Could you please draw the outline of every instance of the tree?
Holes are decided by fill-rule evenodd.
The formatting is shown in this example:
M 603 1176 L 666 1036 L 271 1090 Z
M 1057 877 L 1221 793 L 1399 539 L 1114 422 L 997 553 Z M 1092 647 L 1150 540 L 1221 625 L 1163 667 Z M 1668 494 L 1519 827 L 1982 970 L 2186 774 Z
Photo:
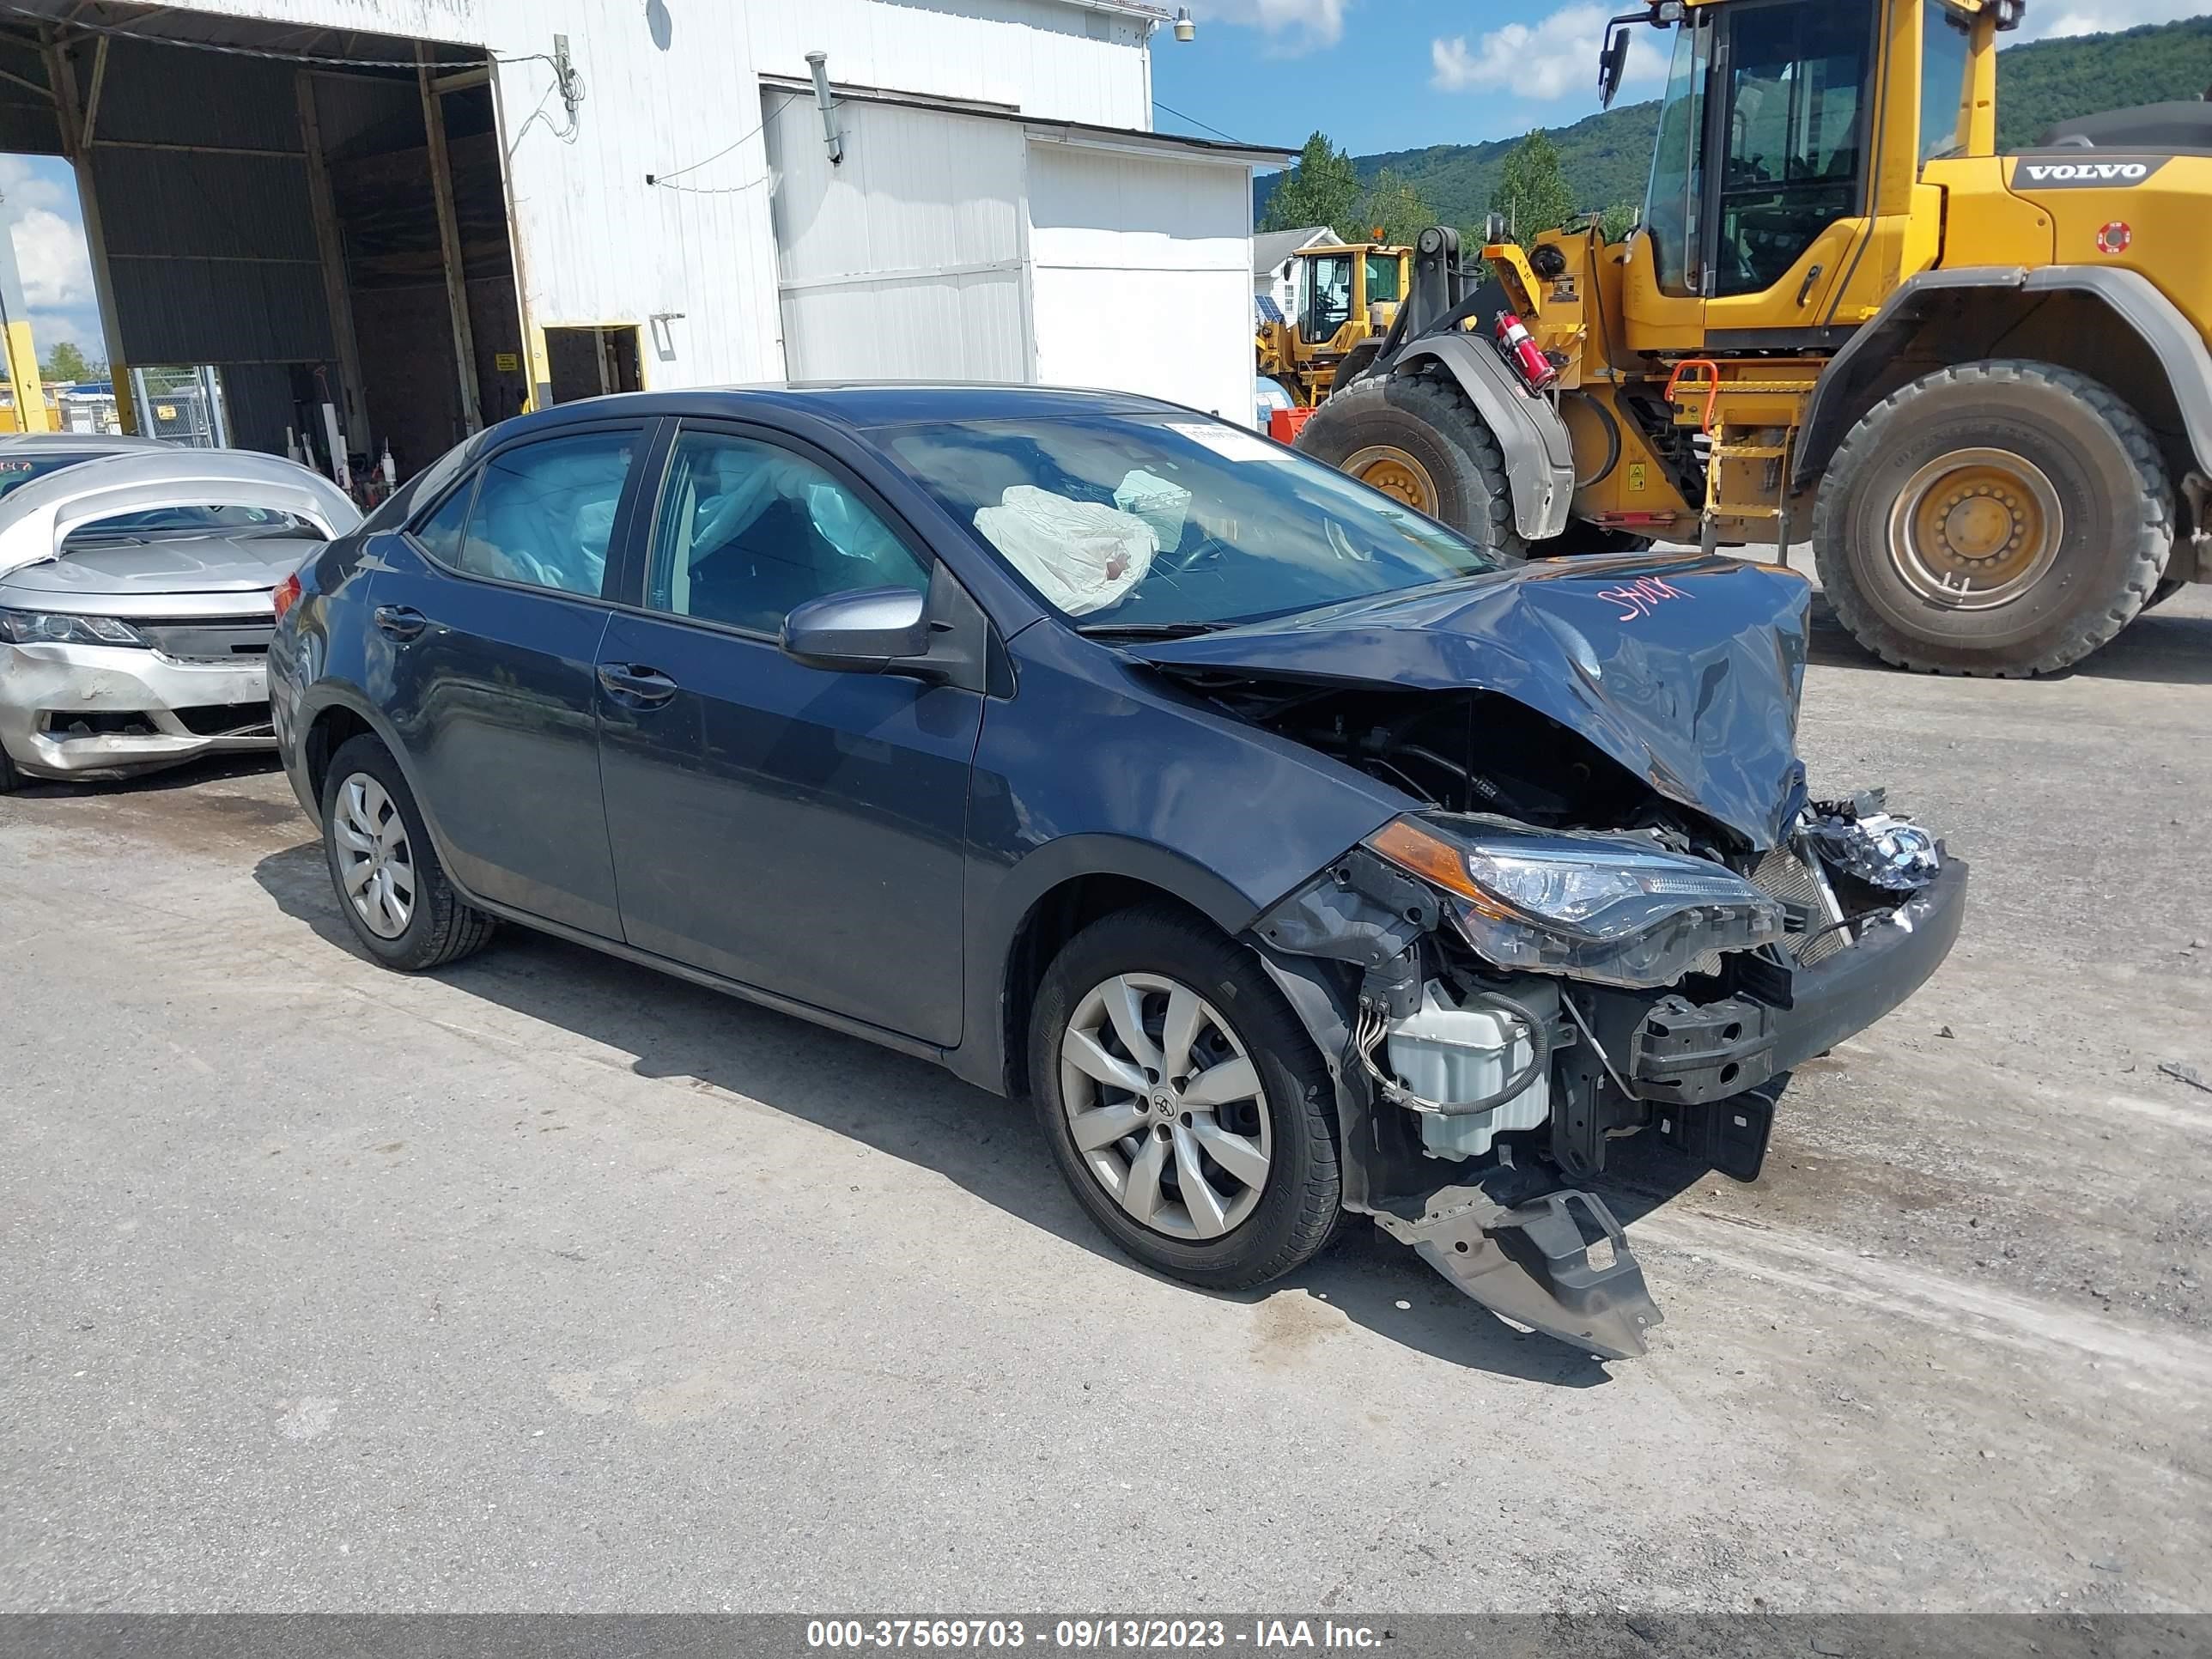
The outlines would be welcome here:
M 62 340 L 52 347 L 46 361 L 40 368 L 41 378 L 50 381 L 81 382 L 94 378 L 94 370 L 80 347 L 72 341 Z
M 1352 212 L 1357 225 L 1344 229 L 1357 240 L 1375 240 L 1389 245 L 1412 245 L 1421 230 L 1438 222 L 1433 208 L 1416 186 L 1387 168 L 1376 175 Z
M 1565 223 L 1576 211 L 1575 195 L 1564 177 L 1559 149 L 1541 130 L 1533 131 L 1506 159 L 1492 199 L 1492 210 L 1506 216 L 1509 237 L 1526 246 L 1541 231 L 1555 228 Z
M 1310 137 L 1295 167 L 1284 176 L 1270 197 L 1261 229 L 1270 231 L 1327 225 L 1334 233 L 1352 220 L 1362 188 L 1356 167 L 1348 155 L 1335 149 L 1324 133 L 1316 131 Z
M 1605 210 L 1601 217 L 1601 229 L 1604 241 L 1608 244 L 1616 244 L 1623 240 L 1641 216 L 1641 208 L 1634 203 L 1617 203 Z

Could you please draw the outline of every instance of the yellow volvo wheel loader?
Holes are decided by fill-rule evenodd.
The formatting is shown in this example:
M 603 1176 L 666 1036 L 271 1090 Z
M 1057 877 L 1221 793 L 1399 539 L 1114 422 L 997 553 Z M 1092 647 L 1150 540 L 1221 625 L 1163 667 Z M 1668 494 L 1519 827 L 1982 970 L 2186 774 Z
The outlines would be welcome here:
M 1834 611 L 1863 646 L 1895 665 L 1998 676 L 2052 672 L 2080 660 L 2184 582 L 2212 578 L 2212 102 L 2158 105 L 2066 123 L 2031 150 L 1997 150 L 1996 46 L 2021 21 L 2024 0 L 1667 0 L 1613 21 L 1600 69 L 1609 102 L 1638 30 L 1671 31 L 1673 56 L 1642 222 L 1617 245 L 1591 230 L 1547 233 L 1526 253 L 1493 232 L 1479 260 L 1463 261 L 1452 230 L 1421 234 L 1408 299 L 1374 356 L 1304 425 L 1298 445 L 1512 556 L 1639 547 L 1654 538 L 1735 546 L 1810 540 Z
M 1257 329 L 1258 372 L 1281 383 L 1297 408 L 1311 408 L 1327 397 L 1335 379 L 1348 367 L 1355 370 L 1375 356 L 1374 345 L 1394 322 L 1407 284 L 1413 251 L 1407 247 L 1370 243 L 1319 246 L 1300 251 L 1294 258 L 1298 268 L 1299 314 L 1296 320 L 1269 319 Z

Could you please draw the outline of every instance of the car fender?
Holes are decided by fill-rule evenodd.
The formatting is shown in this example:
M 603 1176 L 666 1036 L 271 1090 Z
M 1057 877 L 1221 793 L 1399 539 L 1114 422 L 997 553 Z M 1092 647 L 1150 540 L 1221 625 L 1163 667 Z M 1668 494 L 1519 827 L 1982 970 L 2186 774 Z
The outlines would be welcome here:
M 394 727 L 357 684 L 328 678 L 313 681 L 299 697 L 293 720 L 296 737 L 283 756 L 286 770 L 303 805 L 320 827 L 322 805 L 310 793 L 304 750 L 305 738 L 323 714 L 340 708 L 361 719 L 391 755 L 405 781 L 416 810 L 422 816 L 447 878 L 465 899 L 482 908 L 482 902 L 452 875 L 452 861 L 445 834 L 416 776 L 407 751 Z
M 1575 488 L 1576 471 L 1571 437 L 1552 403 L 1522 386 L 1486 340 L 1455 332 L 1426 337 L 1410 343 L 1392 362 L 1391 372 L 1399 374 L 1424 363 L 1434 363 L 1449 373 L 1503 449 L 1512 493 L 1516 526 L 1524 539 L 1533 542 L 1557 536 L 1568 527 Z

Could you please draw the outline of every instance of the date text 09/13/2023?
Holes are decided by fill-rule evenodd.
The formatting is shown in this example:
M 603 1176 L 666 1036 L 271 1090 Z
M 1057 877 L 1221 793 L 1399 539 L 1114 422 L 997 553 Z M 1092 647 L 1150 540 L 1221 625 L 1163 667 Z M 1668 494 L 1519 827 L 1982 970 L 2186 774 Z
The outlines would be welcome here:
M 1159 1650 L 1241 1649 L 1255 1652 L 1373 1649 L 1387 1639 L 1386 1633 L 1370 1626 L 1335 1620 L 1289 1618 L 1184 1619 L 1094 1616 L 1032 1621 L 1018 1618 L 971 1619 L 915 1617 L 809 1620 L 805 1633 L 806 1646 L 817 1650 L 910 1649 L 992 1650 L 1018 1650 L 1032 1645 L 1073 1651 Z

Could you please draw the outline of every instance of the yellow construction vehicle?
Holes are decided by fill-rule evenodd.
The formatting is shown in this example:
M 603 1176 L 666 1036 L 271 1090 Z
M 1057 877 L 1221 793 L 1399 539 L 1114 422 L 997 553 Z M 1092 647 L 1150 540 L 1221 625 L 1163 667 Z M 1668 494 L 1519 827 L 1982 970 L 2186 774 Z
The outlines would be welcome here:
M 1511 556 L 1638 547 L 1656 538 L 1727 546 L 1810 541 L 1837 617 L 1875 654 L 1911 669 L 1984 674 L 2046 673 L 2077 662 L 2185 581 L 2212 580 L 2212 103 L 2163 104 L 2065 123 L 2031 150 L 1997 150 L 1996 46 L 2021 22 L 2024 0 L 1667 0 L 1613 22 L 1600 66 L 1608 102 L 1638 29 L 1671 30 L 1674 51 L 1642 222 L 1615 245 L 1593 229 L 1546 234 L 1525 253 L 1497 234 L 1474 262 L 1441 228 L 1419 238 L 1408 300 L 1372 361 L 1304 426 L 1299 445 Z
M 1259 373 L 1281 383 L 1297 407 L 1310 408 L 1326 398 L 1342 366 L 1350 362 L 1355 370 L 1374 356 L 1373 344 L 1391 327 L 1405 294 L 1411 272 L 1412 248 L 1370 243 L 1314 246 L 1297 253 L 1299 316 L 1294 320 L 1268 319 L 1257 329 Z

